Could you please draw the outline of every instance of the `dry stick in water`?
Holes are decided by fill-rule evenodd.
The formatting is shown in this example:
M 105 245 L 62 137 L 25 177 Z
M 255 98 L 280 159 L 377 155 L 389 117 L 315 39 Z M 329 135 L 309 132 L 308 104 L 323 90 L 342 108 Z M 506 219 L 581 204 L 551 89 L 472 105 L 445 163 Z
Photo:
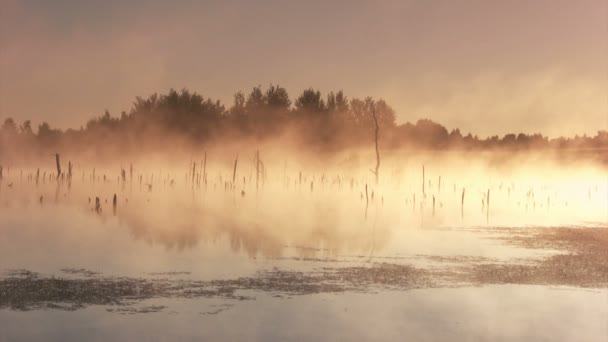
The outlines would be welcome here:
M 205 184 L 205 188 L 207 185 L 207 175 L 206 171 L 207 157 L 207 152 L 206 150 L 204 155 L 203 172 L 203 180 Z
M 233 174 L 232 183 L 233 190 L 234 189 L 236 185 L 235 180 L 236 182 L 236 173 L 238 161 L 238 152 L 235 159 Z
M 72 176 L 72 166 L 73 166 L 70 160 L 68 163 L 68 180 L 70 180 L 71 182 Z
M 193 162 L 192 175 L 192 187 L 194 187 L 196 171 L 196 162 Z
M 425 191 L 425 168 L 423 164 L 422 169 L 422 190 L 423 198 L 427 197 L 426 196 Z
M 59 153 L 57 153 L 55 154 L 56 160 L 57 176 L 58 180 L 61 174 L 60 157 Z
M 364 215 L 365 221 L 367 218 L 367 214 L 369 202 L 368 190 L 368 186 L 366 182 L 365 187 L 366 200 L 365 217 Z
M 439 176 L 438 183 L 438 194 L 440 193 L 441 187 L 441 176 Z
M 256 150 L 256 152 L 254 158 L 254 162 L 256 170 L 256 191 L 259 187 L 259 181 L 260 167 L 260 163 L 259 150 Z
M 465 197 L 465 188 L 463 188 L 461 198 L 461 218 L 463 218 L 464 199 Z
M 113 213 L 114 217 L 116 215 L 117 205 L 117 196 L 115 193 L 113 196 Z
M 486 210 L 487 222 L 489 222 L 489 213 L 490 197 L 490 189 L 487 190 L 486 205 Z

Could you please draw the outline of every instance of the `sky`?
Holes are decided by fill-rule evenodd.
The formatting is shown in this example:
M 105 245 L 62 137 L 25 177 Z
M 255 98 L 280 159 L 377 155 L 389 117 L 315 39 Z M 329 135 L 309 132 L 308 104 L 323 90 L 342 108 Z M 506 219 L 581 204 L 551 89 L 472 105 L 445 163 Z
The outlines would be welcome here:
M 0 4 L 0 121 L 9 116 L 20 122 L 29 119 L 36 125 L 47 120 L 53 127 L 78 128 L 107 109 L 114 115 L 130 109 L 135 97 L 184 87 L 230 105 L 234 93 L 241 90 L 248 94 L 253 86 L 276 84 L 286 87 L 293 99 L 306 88 L 313 87 L 322 91 L 343 90 L 347 96 L 383 98 L 396 110 L 398 123 L 426 118 L 439 122 L 449 128 L 484 136 L 539 132 L 549 136 L 594 135 L 600 129 L 608 129 L 608 0 L 528 0 L 496 1 L 488 0 L 314 1 L 132 1 L 2 0 Z

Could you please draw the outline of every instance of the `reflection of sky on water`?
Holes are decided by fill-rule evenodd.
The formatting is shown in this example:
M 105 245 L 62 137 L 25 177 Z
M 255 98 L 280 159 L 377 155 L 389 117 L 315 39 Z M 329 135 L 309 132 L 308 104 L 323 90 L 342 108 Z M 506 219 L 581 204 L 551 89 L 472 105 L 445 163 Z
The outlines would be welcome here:
M 54 341 L 77 340 L 140 340 L 144 339 L 175 340 L 191 339 L 280 341 L 285 340 L 392 340 L 401 340 L 405 337 L 418 341 L 455 340 L 485 340 L 508 341 L 534 340 L 571 341 L 602 341 L 606 339 L 605 321 L 608 314 L 605 299 L 608 294 L 605 290 L 576 290 L 560 287 L 550 288 L 538 286 L 488 286 L 483 287 L 448 289 L 426 289 L 401 292 L 385 292 L 374 294 L 327 294 L 297 297 L 288 300 L 262 296 L 253 301 L 240 302 L 216 314 L 208 314 L 227 302 L 211 299 L 178 301 L 172 300 L 151 300 L 141 305 L 170 305 L 167 309 L 154 313 L 126 315 L 108 313 L 105 308 L 93 307 L 75 312 L 49 311 L 21 312 L 2 310 L 0 316 L 3 328 L 0 332 L 0 340 L 39 340 Z M 38 323 L 23 326 L 25 320 Z

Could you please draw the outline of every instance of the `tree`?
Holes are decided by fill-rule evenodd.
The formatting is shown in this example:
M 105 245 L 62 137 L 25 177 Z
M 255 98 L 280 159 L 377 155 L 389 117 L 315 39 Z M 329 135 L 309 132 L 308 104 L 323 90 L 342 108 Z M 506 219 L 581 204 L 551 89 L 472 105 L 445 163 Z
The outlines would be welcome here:
M 12 118 L 6 118 L 1 128 L 1 131 L 4 136 L 9 137 L 13 137 L 17 135 L 17 126 L 15 122 Z
M 346 113 L 349 109 L 349 105 L 348 100 L 344 94 L 342 90 L 335 93 L 333 91 L 328 94 L 326 107 L 329 112 Z
M 417 121 L 416 125 L 416 136 L 415 138 L 427 148 L 439 148 L 447 146 L 448 140 L 448 134 L 447 129 L 443 126 L 432 121 L 428 119 L 422 119 Z
M 262 109 L 265 105 L 265 97 L 260 87 L 261 86 L 257 86 L 252 89 L 252 90 L 248 97 L 246 102 L 246 106 L 247 112 L 254 112 Z
M 311 113 L 316 114 L 324 112 L 327 109 L 321 95 L 320 91 L 310 88 L 305 90 L 304 90 L 302 94 L 296 99 L 295 103 L 295 107 L 298 112 L 307 113 Z
M 237 117 L 244 116 L 245 114 L 245 98 L 244 94 L 240 91 L 236 93 L 235 93 L 233 97 L 233 105 L 229 111 L 230 115 Z
M 29 120 L 25 120 L 27 121 L 24 121 L 19 130 L 22 135 L 27 136 L 31 136 L 33 135 L 33 131 L 31 125 L 31 121 Z
M 287 111 L 291 105 L 291 101 L 287 92 L 285 88 L 283 88 L 278 85 L 276 86 L 271 85 L 268 89 L 265 94 L 266 103 L 269 108 L 273 110 L 282 110 Z

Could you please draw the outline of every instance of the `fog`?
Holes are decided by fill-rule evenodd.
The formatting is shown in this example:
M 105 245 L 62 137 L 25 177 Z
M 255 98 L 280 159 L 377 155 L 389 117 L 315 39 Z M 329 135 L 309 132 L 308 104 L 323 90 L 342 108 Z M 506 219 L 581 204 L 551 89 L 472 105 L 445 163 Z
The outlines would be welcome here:
M 49 156 L 34 169 L 30 163 L 4 166 L 0 192 L 0 202 L 6 210 L 25 211 L 30 215 L 47 206 L 72 206 L 102 220 L 116 220 L 137 239 L 171 248 L 184 249 L 226 237 L 238 248 L 244 248 L 250 255 L 281 256 L 283 246 L 313 246 L 329 253 L 368 253 L 373 249 L 380 250 L 393 238 L 392 231 L 443 227 L 478 227 L 572 226 L 607 223 L 606 170 L 603 164 L 583 159 L 564 160 L 544 153 L 524 153 L 513 155 L 503 152 L 427 152 L 409 153 L 398 151 L 382 154 L 377 184 L 372 170 L 375 163 L 373 151 L 350 151 L 342 157 L 318 159 L 308 153 L 286 153 L 277 148 L 259 151 L 260 164 L 256 165 L 256 150 L 236 150 L 233 146 L 219 150 L 211 149 L 189 159 L 178 153 L 165 159 L 161 157 L 97 164 L 85 164 L 68 155 L 60 155 L 63 176 L 57 177 L 55 156 Z M 66 159 L 72 160 L 72 170 L 67 171 Z M 100 199 L 100 207 L 96 209 L 95 198 Z M 117 199 L 115 208 L 112 201 L 115 194 Z

